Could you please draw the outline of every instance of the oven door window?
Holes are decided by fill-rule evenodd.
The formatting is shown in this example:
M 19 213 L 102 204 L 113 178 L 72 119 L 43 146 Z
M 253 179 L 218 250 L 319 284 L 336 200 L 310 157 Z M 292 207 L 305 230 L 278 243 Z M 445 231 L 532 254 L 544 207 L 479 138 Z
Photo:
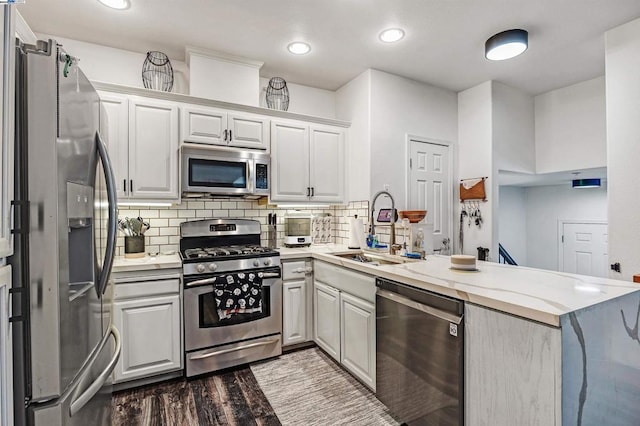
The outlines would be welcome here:
M 198 296 L 198 306 L 199 328 L 208 328 L 225 326 L 244 323 L 259 320 L 270 316 L 270 287 L 263 284 L 262 291 L 262 312 L 248 313 L 242 313 L 234 314 L 231 318 L 220 320 L 217 311 L 215 297 L 213 289 L 209 292 L 202 294 Z
M 247 178 L 247 162 L 241 161 L 228 161 L 205 159 L 195 159 L 191 158 L 189 161 L 189 186 L 220 188 L 236 188 L 245 189 L 248 187 Z

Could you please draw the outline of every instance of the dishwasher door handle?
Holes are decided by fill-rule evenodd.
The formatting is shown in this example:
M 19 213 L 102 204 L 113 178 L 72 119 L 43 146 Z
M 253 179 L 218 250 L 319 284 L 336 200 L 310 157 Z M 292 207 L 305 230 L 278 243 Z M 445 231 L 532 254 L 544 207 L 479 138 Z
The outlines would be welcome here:
M 462 322 L 463 316 L 459 316 L 443 310 L 427 305 L 420 303 L 395 293 L 386 290 L 378 289 L 377 290 L 376 294 L 381 297 L 420 311 L 443 320 L 459 325 Z

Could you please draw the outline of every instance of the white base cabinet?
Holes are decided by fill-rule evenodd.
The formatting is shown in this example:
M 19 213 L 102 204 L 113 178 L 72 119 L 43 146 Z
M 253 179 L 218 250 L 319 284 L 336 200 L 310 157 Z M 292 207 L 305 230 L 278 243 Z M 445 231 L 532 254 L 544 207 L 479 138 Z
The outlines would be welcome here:
M 283 346 L 306 342 L 306 282 L 303 280 L 283 282 L 283 314 L 286 313 L 283 317 Z
M 340 360 L 341 364 L 371 388 L 375 388 L 374 380 L 375 376 L 376 362 L 375 354 L 376 350 L 375 323 L 375 305 L 341 291 L 340 298 L 340 339 L 341 353 Z
M 282 262 L 283 288 L 283 322 L 282 345 L 285 346 L 308 342 L 313 340 L 312 319 L 313 304 L 312 303 L 313 284 L 312 279 L 312 260 L 306 260 L 286 261 Z
M 118 383 L 145 378 L 182 369 L 183 356 L 181 327 L 180 276 L 173 276 L 163 276 L 117 279 L 114 289 L 113 322 L 120 332 L 122 340 L 122 353 L 114 372 L 114 383 Z
M 340 362 L 341 357 L 340 346 L 341 341 L 340 310 L 340 292 L 334 288 L 314 280 L 314 336 L 316 344 L 323 349 L 337 361 Z
M 366 385 L 375 391 L 376 358 L 375 321 L 375 278 L 324 262 L 315 261 L 314 269 L 314 341 L 320 347 Z

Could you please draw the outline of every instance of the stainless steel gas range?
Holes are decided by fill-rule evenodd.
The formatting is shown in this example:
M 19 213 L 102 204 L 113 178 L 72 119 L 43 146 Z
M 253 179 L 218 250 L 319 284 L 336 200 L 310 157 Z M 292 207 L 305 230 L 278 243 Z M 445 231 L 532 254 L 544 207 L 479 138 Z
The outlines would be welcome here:
M 211 219 L 181 223 L 180 255 L 183 263 L 184 286 L 183 305 L 186 377 L 189 377 L 271 357 L 281 355 L 282 309 L 282 285 L 279 253 L 275 250 L 260 246 L 261 225 L 258 221 L 243 219 Z

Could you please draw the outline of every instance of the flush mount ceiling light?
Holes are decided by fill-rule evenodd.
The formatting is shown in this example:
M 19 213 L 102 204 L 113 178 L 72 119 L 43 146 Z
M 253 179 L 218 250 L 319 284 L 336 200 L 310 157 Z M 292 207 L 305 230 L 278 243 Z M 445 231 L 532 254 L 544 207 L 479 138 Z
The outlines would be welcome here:
M 130 1 L 128 0 L 97 0 L 101 3 L 106 6 L 114 9 L 121 10 L 128 9 L 130 6 Z
M 485 44 L 485 57 L 490 60 L 496 61 L 508 59 L 515 57 L 523 53 L 528 47 L 528 33 L 526 30 L 518 29 L 513 29 L 501 32 L 494 35 L 487 40 Z
M 379 39 L 386 43 L 391 43 L 396 42 L 404 38 L 405 34 L 404 30 L 397 28 L 392 28 L 382 31 L 379 35 Z
M 309 53 L 311 49 L 310 45 L 304 42 L 302 42 L 296 41 L 298 42 L 293 42 L 288 45 L 287 48 L 290 53 L 297 55 L 303 55 Z
M 601 179 L 597 178 L 591 178 L 589 179 L 576 179 L 572 180 L 572 187 L 575 188 L 596 188 L 601 186 Z

